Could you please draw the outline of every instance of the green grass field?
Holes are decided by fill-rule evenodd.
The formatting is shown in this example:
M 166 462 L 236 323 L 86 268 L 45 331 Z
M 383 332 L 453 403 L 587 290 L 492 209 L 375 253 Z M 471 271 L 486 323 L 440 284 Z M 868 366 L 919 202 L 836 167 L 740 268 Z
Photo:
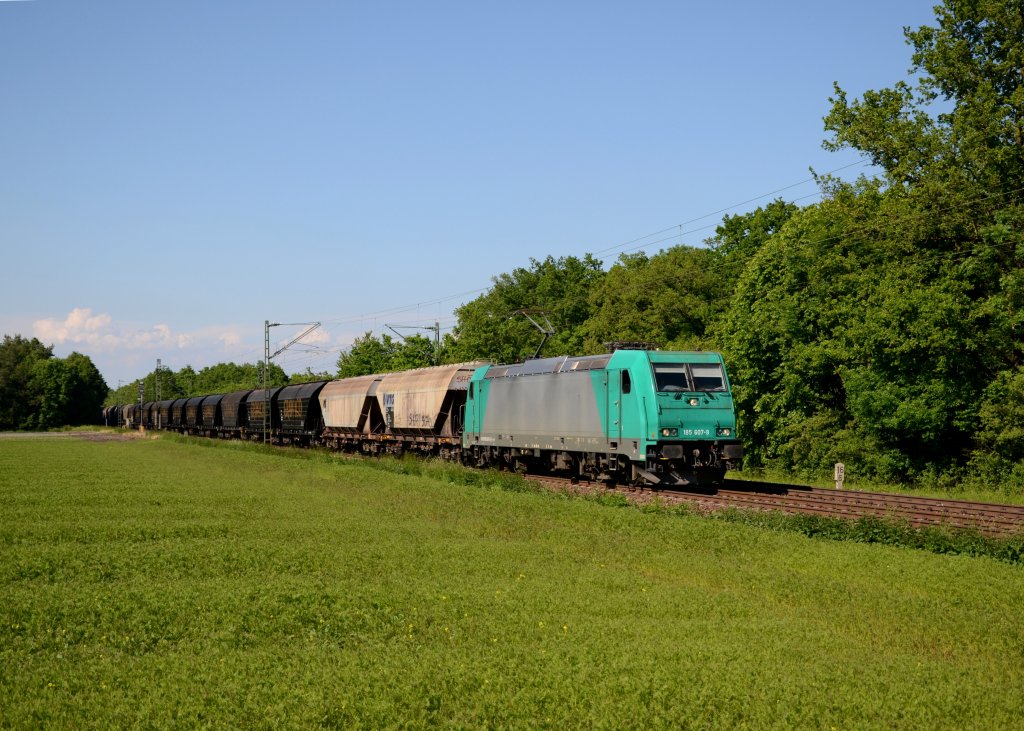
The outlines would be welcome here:
M 167 439 L 99 443 L 65 439 L 0 441 L 0 726 L 6 728 L 421 728 L 1006 728 L 1024 726 L 1024 567 L 988 559 L 941 555 L 901 548 L 819 540 L 721 521 L 614 507 L 533 490 L 508 477 L 452 469 L 408 470 L 403 463 L 350 461 L 314 453 L 271 453 L 244 445 L 193 444 Z

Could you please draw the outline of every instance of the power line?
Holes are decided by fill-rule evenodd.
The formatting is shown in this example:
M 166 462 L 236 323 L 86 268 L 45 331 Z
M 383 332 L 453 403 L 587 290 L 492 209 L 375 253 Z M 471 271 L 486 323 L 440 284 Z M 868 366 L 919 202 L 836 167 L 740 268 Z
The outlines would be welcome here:
M 657 231 L 592 253 L 595 256 L 613 252 L 662 234 L 672 231 L 676 233 L 672 236 L 636 246 L 627 251 L 633 251 L 668 241 L 703 230 L 715 227 L 717 223 L 682 232 L 683 227 L 702 220 L 817 180 L 816 175 L 745 200 Z M 389 308 L 364 314 L 321 318 L 320 322 L 329 330 L 334 329 L 325 326 L 347 324 L 367 320 L 375 320 L 409 312 L 421 308 L 487 292 L 491 286 L 470 290 L 416 303 Z M 869 160 L 860 160 L 826 171 L 823 176 L 831 175 L 846 169 L 869 164 Z M 820 191 L 794 200 L 800 200 L 820 195 Z M 424 321 L 429 322 L 437 317 L 424 317 Z
M 595 256 L 612 252 L 673 230 L 679 236 L 714 227 L 719 224 L 711 224 L 685 232 L 680 228 L 705 219 L 817 180 L 819 176 L 813 176 L 745 200 L 634 239 L 590 253 Z M 438 305 L 448 301 L 488 291 L 488 286 L 421 302 L 353 316 L 326 317 L 320 321 L 325 324 L 346 324 L 362 320 L 375 319 L 406 313 L 414 309 L 431 305 Z M 826 171 L 822 176 L 827 176 L 851 168 L 870 164 L 870 160 L 860 160 Z M 671 240 L 674 236 L 647 243 L 629 250 L 631 251 Z M 820 191 L 813 194 L 794 199 L 796 201 L 821 195 Z
M 334 318 L 326 318 L 321 322 L 335 324 L 344 324 L 367 319 L 376 319 L 406 312 L 425 306 L 439 304 L 444 302 L 487 291 L 490 287 L 483 287 L 427 301 L 387 309 L 355 316 L 341 316 Z
M 840 234 L 806 241 L 803 244 L 811 246 L 825 244 L 872 231 L 880 233 L 887 233 L 909 221 L 929 219 L 936 214 L 962 210 L 1007 196 L 1024 191 L 1024 187 L 1018 189 L 994 194 L 987 193 L 954 205 L 932 209 L 928 211 L 883 215 L 882 220 L 844 229 Z M 935 251 L 928 258 L 933 262 L 942 259 L 955 261 L 964 259 L 972 254 L 968 251 L 953 252 L 949 251 Z M 685 285 L 688 281 L 684 275 L 669 275 L 660 280 L 663 285 L 670 286 L 678 284 Z M 561 304 L 575 304 L 585 302 L 588 295 L 582 295 L 561 300 Z M 676 240 L 675 234 L 654 242 L 649 242 L 633 249 L 639 249 L 667 241 Z M 1008 249 L 1017 246 L 1016 241 L 1008 241 L 999 246 L 992 247 Z M 709 226 L 692 230 L 697 231 Z
M 784 191 L 815 181 L 816 177 L 812 177 L 784 186 L 775 190 L 717 210 L 626 242 L 597 251 L 591 253 L 596 256 L 611 252 L 655 236 L 679 229 L 682 227 L 748 204 L 777 194 Z M 830 170 L 822 175 L 826 176 L 853 167 L 869 164 L 869 160 L 862 160 Z

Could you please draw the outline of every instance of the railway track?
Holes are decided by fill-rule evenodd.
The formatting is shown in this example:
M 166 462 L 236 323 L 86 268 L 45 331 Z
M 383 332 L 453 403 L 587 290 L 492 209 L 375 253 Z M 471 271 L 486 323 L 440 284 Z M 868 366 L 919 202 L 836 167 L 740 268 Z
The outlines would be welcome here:
M 598 483 L 573 484 L 569 479 L 544 476 L 527 476 L 552 488 L 587 493 L 614 491 L 637 503 L 645 503 L 657 499 L 664 503 L 687 503 L 704 512 L 730 509 L 776 511 L 788 514 L 810 514 L 854 520 L 868 515 L 909 522 L 913 527 L 940 526 L 962 529 L 974 529 L 987 536 L 1005 536 L 1024 533 L 1024 506 L 847 490 L 731 480 L 716 488 L 689 488 L 657 489 L 623 486 L 607 487 Z

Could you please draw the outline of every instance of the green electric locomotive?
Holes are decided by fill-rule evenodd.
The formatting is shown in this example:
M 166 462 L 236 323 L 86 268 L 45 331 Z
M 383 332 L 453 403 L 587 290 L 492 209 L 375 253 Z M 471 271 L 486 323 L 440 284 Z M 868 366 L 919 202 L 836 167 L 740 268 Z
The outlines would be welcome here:
M 710 352 L 619 350 L 607 355 L 540 359 L 509 366 L 482 366 L 474 372 L 468 387 L 462 444 L 464 458 L 479 466 L 504 466 L 526 471 L 549 471 L 600 481 L 665 486 L 721 482 L 727 469 L 738 465 L 744 451 L 737 437 L 734 402 L 721 354 Z

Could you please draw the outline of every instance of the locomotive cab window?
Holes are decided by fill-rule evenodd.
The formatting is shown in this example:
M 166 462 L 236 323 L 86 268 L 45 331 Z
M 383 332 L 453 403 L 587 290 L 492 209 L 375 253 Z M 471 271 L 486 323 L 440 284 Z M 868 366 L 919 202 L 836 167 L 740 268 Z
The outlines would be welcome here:
M 621 390 L 622 394 L 629 394 L 631 391 L 631 380 L 629 372 L 624 369 L 621 373 Z
M 686 364 L 671 364 L 657 363 L 653 365 L 656 384 L 656 390 L 660 392 L 678 392 L 691 390 Z
M 653 366 L 656 384 L 656 390 L 660 392 L 678 392 L 687 391 L 710 392 L 726 391 L 725 379 L 721 365 L 716 363 L 694 363 L 690 364 L 680 363 L 654 363 Z
M 695 390 L 704 392 L 715 391 L 725 391 L 726 389 L 724 377 L 721 365 L 712 363 L 710 364 L 693 364 L 690 366 L 693 378 Z

